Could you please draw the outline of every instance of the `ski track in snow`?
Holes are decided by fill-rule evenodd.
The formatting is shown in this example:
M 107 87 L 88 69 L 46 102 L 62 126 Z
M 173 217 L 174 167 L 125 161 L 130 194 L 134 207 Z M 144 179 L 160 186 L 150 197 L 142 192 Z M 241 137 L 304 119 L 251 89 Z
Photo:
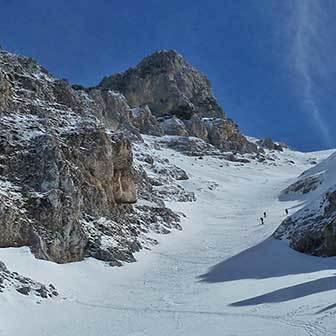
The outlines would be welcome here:
M 62 265 L 34 259 L 28 248 L 0 249 L 0 257 L 10 269 L 45 283 L 53 283 L 61 293 L 60 298 L 37 304 L 34 298 L 8 293 L 0 294 L 0 335 L 40 336 L 95 335 L 159 336 L 190 335 L 315 335 L 336 335 L 336 305 L 334 300 L 336 288 L 335 258 L 318 258 L 300 254 L 288 248 L 285 242 L 268 238 L 284 218 L 284 208 L 294 211 L 303 205 L 298 202 L 279 202 L 277 198 L 280 191 L 291 183 L 299 173 L 308 168 L 307 159 L 312 156 L 324 159 L 331 151 L 308 154 L 285 151 L 278 166 L 267 166 L 261 163 L 251 163 L 243 166 L 233 163 L 220 168 L 222 161 L 213 157 L 205 157 L 201 160 L 184 156 L 169 149 L 164 149 L 156 152 L 188 172 L 191 179 L 181 182 L 186 189 L 196 193 L 197 201 L 192 203 L 169 203 L 170 207 L 187 215 L 183 222 L 183 232 L 175 231 L 168 235 L 153 235 L 161 243 L 150 251 L 142 251 L 136 255 L 138 262 L 114 269 L 97 260 L 89 259 L 82 262 Z M 268 211 L 264 226 L 260 224 L 259 219 L 264 211 Z M 284 164 L 286 159 L 295 160 L 295 165 Z

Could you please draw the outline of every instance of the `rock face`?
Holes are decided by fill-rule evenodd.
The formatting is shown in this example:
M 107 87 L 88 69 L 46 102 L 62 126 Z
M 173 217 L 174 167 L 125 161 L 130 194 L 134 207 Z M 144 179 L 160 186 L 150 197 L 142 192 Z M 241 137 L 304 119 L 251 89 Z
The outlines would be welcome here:
M 66 80 L 57 80 L 32 59 L 0 51 L 0 247 L 29 246 L 37 257 L 61 263 L 79 260 L 91 256 L 108 262 L 112 265 L 120 265 L 122 261 L 135 261 L 133 253 L 143 246 L 153 244 L 152 239 L 145 235 L 152 230 L 167 232 L 167 227 L 179 228 L 179 216 L 165 207 L 163 200 L 157 197 L 156 203 L 145 208 L 132 206 L 139 199 L 145 198 L 151 190 L 144 188 L 149 178 L 140 168 L 134 169 L 132 145 L 129 139 L 142 140 L 139 132 L 144 128 L 157 135 L 162 133 L 161 127 L 146 106 L 136 111 L 132 110 L 123 95 L 117 92 L 105 90 L 74 88 Z
M 170 116 L 174 115 L 182 119 L 189 119 L 195 113 L 201 116 L 212 117 L 224 117 L 224 112 L 212 95 L 210 81 L 203 75 L 186 62 L 184 58 L 174 50 L 167 51 L 159 51 L 141 61 L 136 68 L 132 68 L 125 72 L 110 76 L 103 79 L 99 86 L 103 88 L 116 90 L 124 94 L 131 106 L 135 106 L 148 105 L 152 112 L 156 116 Z
M 161 125 L 163 130 L 165 134 L 169 135 L 188 136 L 189 134 L 184 123 L 181 120 L 174 116 L 166 118 L 162 119 L 161 120 Z
M 151 111 L 147 105 L 143 106 L 145 107 L 139 107 L 131 109 L 131 113 L 130 122 L 138 129 L 140 133 L 157 136 L 161 136 L 165 133 L 156 118 L 152 115 Z
M 239 133 L 238 127 L 233 121 L 228 119 L 217 118 L 215 119 L 205 120 L 206 125 L 207 129 L 208 137 L 209 142 L 216 147 L 225 151 L 233 151 L 243 153 L 258 152 L 256 145 L 246 140 L 246 138 Z
M 223 150 L 232 151 L 238 151 L 242 153 L 258 151 L 256 145 L 248 142 L 246 138 L 240 134 L 237 125 L 228 119 L 212 93 L 210 81 L 205 76 L 195 69 L 179 54 L 173 50 L 163 50 L 145 58 L 136 67 L 121 73 L 104 78 L 98 86 L 105 91 L 109 89 L 121 92 L 126 98 L 128 103 L 131 107 L 148 106 L 152 114 L 157 117 L 165 134 L 185 136 L 196 136 Z
M 60 262 L 79 260 L 90 254 L 90 238 L 86 233 L 82 223 L 84 217 L 99 218 L 103 216 L 112 216 L 121 204 L 127 204 L 136 202 L 135 178 L 132 169 L 132 152 L 130 142 L 120 135 L 108 133 L 99 123 L 95 112 L 101 107 L 86 96 L 77 93 L 66 81 L 56 80 L 34 61 L 23 57 L 0 52 L 0 68 L 2 72 L 2 87 L 8 88 L 2 91 L 2 105 L 0 123 L 1 134 L 0 141 L 0 154 L 2 192 L 0 196 L 2 200 L 0 215 L 1 222 L 0 247 L 29 245 L 37 257 Z M 114 108 L 113 103 L 103 111 L 108 125 L 108 112 Z M 105 97 L 105 101 L 110 102 L 111 97 Z
M 32 141 L 31 145 L 18 161 L 13 163 L 12 178 L 19 177 L 24 183 L 23 195 L 27 197 L 25 209 L 31 222 L 29 240 L 24 243 L 25 234 L 20 237 L 24 245 L 33 246 L 36 256 L 59 262 L 64 262 L 82 259 L 85 255 L 86 246 L 88 242 L 80 223 L 82 217 L 87 215 L 95 217 L 111 216 L 118 204 L 134 203 L 136 199 L 136 190 L 134 180 L 131 176 L 132 151 L 129 141 L 125 139 L 115 139 L 107 135 L 104 130 L 94 129 L 81 129 L 75 132 L 62 134 L 58 137 L 47 135 L 38 137 Z M 39 240 L 42 236 L 47 238 Z M 40 223 L 44 223 L 43 228 Z
M 95 102 L 96 110 L 96 114 L 99 119 L 103 121 L 104 125 L 105 125 L 115 131 L 116 130 L 122 128 L 126 124 L 130 122 L 130 115 L 131 111 L 126 99 L 123 95 L 119 93 L 114 91 L 104 90 L 88 90 L 88 96 Z

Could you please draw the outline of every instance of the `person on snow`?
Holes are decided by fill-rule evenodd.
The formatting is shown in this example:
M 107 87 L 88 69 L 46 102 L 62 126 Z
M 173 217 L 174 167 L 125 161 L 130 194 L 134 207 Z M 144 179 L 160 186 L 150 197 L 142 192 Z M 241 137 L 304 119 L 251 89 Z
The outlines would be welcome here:
M 288 214 L 288 209 L 286 207 L 285 212 L 287 216 Z
M 263 213 L 264 218 L 266 218 L 266 212 Z
M 261 224 L 264 224 L 264 220 L 263 217 L 260 217 Z

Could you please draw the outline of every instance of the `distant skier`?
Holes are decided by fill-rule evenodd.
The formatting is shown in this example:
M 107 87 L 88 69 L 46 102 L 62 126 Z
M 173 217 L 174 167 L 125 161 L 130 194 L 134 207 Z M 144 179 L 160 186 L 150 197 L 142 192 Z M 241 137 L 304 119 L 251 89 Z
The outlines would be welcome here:
M 286 215 L 288 215 L 288 212 L 289 214 L 287 207 L 285 210 Z
M 263 213 L 264 218 L 266 218 L 266 212 Z
M 260 217 L 261 224 L 263 225 L 264 224 L 264 220 L 263 217 Z

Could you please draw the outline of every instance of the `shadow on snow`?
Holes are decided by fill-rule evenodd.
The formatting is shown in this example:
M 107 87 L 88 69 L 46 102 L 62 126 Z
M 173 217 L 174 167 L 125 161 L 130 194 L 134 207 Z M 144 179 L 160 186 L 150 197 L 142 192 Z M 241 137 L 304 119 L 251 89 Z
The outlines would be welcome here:
M 281 241 L 276 240 L 272 238 L 268 238 L 259 244 L 225 260 L 214 266 L 206 273 L 198 277 L 201 282 L 212 283 L 217 283 L 248 279 L 265 279 L 300 274 L 311 273 L 326 270 L 335 270 L 335 258 L 323 258 L 306 255 L 293 250 Z M 270 292 L 266 294 L 233 303 L 231 306 L 243 306 L 256 305 L 264 303 L 271 303 L 282 302 L 314 294 L 336 289 L 336 276 L 329 276 L 323 278 L 298 284 Z M 319 312 L 321 312 L 336 307 L 336 305 L 330 305 Z
M 310 273 L 325 270 L 331 270 L 335 269 L 335 262 L 336 258 L 323 258 L 306 255 L 293 250 L 281 241 L 276 240 L 272 238 L 268 238 L 259 244 L 225 260 L 214 266 L 206 273 L 198 277 L 202 282 L 213 283 L 233 281 L 247 279 L 264 279 L 306 273 Z
M 330 276 L 328 277 L 322 278 L 307 282 L 279 289 L 266 294 L 240 301 L 231 304 L 231 306 L 240 307 L 244 306 L 257 305 L 267 303 L 276 303 L 283 302 L 307 296 L 313 294 L 319 293 L 336 289 L 336 276 Z M 320 310 L 322 312 L 333 308 L 333 305 Z

